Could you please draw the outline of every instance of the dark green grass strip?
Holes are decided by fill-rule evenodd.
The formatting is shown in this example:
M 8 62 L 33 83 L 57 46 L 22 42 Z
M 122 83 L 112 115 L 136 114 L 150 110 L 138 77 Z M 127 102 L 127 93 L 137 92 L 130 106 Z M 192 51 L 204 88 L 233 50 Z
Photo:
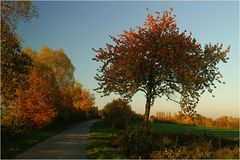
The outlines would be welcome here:
M 68 125 L 60 124 L 55 124 L 44 128 L 39 130 L 29 130 L 24 133 L 20 134 L 11 135 L 9 134 L 1 133 L 1 158 L 15 158 L 16 156 L 17 155 L 23 152 L 32 147 L 40 142 L 58 134 L 65 130 L 74 126 L 79 123 L 74 123 L 70 124 L 66 124 Z
M 86 153 L 87 158 L 94 159 L 120 159 L 125 158 L 118 150 L 113 148 L 112 145 L 112 135 L 115 131 L 114 129 L 105 127 L 103 120 L 100 120 L 93 125 L 91 130 L 90 133 L 89 139 L 87 140 Z
M 151 123 L 151 127 L 158 131 L 162 133 L 178 133 L 191 132 L 196 134 L 203 133 L 211 134 L 218 137 L 230 138 L 235 139 L 239 139 L 239 131 L 238 129 L 234 129 L 216 128 L 212 128 L 195 126 L 176 124 L 164 123 L 154 122 L 155 123 Z

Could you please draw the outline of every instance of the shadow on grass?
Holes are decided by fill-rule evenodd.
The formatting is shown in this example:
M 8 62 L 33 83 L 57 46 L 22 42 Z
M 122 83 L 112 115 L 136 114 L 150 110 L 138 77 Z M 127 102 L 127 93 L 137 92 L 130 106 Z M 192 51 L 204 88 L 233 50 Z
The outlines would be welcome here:
M 38 130 L 28 130 L 20 134 L 12 134 L 1 131 L 1 159 L 11 158 L 15 158 L 16 156 L 17 155 L 23 152 L 37 144 L 42 141 L 47 139 L 60 133 L 66 129 L 68 129 L 78 124 L 80 122 L 74 122 L 74 123 L 63 125 L 59 123 L 55 123 L 51 124 L 50 125 Z
M 114 130 L 110 128 L 106 128 L 103 121 L 99 121 L 94 124 L 90 133 L 90 135 L 87 141 L 86 152 L 87 150 L 86 154 L 87 158 L 94 159 L 111 159 L 116 158 L 120 159 L 125 157 L 122 155 L 121 155 L 120 151 L 112 147 L 112 134 L 114 131 Z

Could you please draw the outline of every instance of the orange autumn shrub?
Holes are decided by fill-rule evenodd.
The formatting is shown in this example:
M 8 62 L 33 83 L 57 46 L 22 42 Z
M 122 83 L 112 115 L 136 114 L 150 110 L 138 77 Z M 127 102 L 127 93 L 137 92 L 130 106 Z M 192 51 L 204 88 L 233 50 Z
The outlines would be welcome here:
M 50 122 L 54 118 L 56 114 L 55 107 L 56 102 L 57 104 L 57 89 L 54 85 L 55 81 L 54 77 L 50 71 L 46 66 L 37 63 L 32 69 L 30 74 L 28 75 L 27 82 L 28 86 L 24 89 L 17 89 L 16 93 L 17 97 L 11 107 L 7 107 L 2 110 L 3 113 L 2 118 L 2 126 L 7 129 L 11 131 L 18 132 L 22 131 L 28 128 L 40 128 L 44 126 Z

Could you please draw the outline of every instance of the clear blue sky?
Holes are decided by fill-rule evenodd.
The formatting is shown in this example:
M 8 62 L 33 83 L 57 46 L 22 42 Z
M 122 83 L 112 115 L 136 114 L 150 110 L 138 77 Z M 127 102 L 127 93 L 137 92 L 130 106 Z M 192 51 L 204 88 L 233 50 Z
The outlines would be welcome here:
M 108 35 L 116 35 L 131 27 L 135 27 L 143 23 L 147 14 L 146 7 L 153 11 L 161 11 L 166 10 L 170 7 L 173 7 L 175 13 L 178 26 L 181 30 L 191 31 L 193 35 L 201 44 L 212 43 L 223 43 L 226 47 L 231 44 L 231 51 L 229 54 L 230 59 L 227 64 L 220 64 L 219 67 L 224 77 L 225 85 L 217 85 L 217 89 L 214 90 L 215 98 L 212 98 L 210 94 L 206 93 L 200 98 L 200 102 L 197 108 L 198 113 L 214 118 L 220 115 L 239 116 L 239 2 L 209 2 L 205 1 L 199 2 L 191 2 L 187 1 L 183 2 L 166 1 L 152 2 L 84 2 L 80 1 L 70 2 L 51 2 L 43 1 L 34 3 L 39 9 L 39 18 L 34 20 L 29 23 L 19 23 L 18 30 L 24 41 L 23 46 L 31 48 L 36 51 L 41 47 L 46 45 L 53 49 L 62 48 L 69 57 L 76 69 L 75 74 L 76 79 L 82 83 L 88 89 L 95 94 L 96 100 L 96 104 L 100 109 L 108 102 L 116 96 L 113 95 L 101 98 L 99 94 L 92 90 L 97 87 L 97 82 L 93 79 L 99 64 L 91 59 L 95 54 L 91 48 L 105 47 L 106 42 L 111 42 Z M 156 100 L 154 105 L 151 110 L 151 114 L 155 114 L 158 111 L 170 112 L 174 113 L 180 110 L 179 106 L 173 102 L 168 102 L 164 98 Z M 131 104 L 133 109 L 139 113 L 144 113 L 145 99 L 143 94 L 139 92 L 134 96 Z

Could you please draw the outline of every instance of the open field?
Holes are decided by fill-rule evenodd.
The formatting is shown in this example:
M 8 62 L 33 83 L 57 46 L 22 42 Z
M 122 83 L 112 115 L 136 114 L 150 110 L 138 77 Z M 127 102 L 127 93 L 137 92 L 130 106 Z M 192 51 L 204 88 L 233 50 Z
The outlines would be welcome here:
M 105 121 L 101 120 L 93 125 L 93 126 L 90 133 L 90 138 L 88 139 L 86 152 L 87 158 L 109 158 L 107 159 L 116 158 L 126 158 L 126 156 L 118 150 L 112 147 L 112 140 L 113 136 L 112 135 L 118 131 L 114 129 L 105 127 L 104 122 Z M 183 133 L 190 132 L 194 134 L 198 134 L 205 133 L 213 135 L 220 138 L 220 137 L 223 138 L 234 139 L 236 142 L 239 138 L 239 134 L 238 130 L 234 129 L 209 128 L 186 125 L 172 124 L 155 122 L 151 124 L 151 128 L 152 128 L 159 132 L 164 133 L 174 134 L 175 133 Z M 136 123 L 134 123 L 133 127 L 139 126 L 140 122 Z
M 218 137 L 235 139 L 239 139 L 239 130 L 237 129 L 219 128 L 204 127 L 198 126 L 189 125 L 181 124 L 170 123 L 160 122 L 154 122 L 149 124 L 152 126 L 150 127 L 161 133 L 181 133 L 190 132 L 194 134 L 198 134 L 203 133 L 210 134 Z M 142 123 L 139 121 L 132 123 L 133 128 L 134 127 L 136 127 L 140 125 Z
M 156 122 L 151 124 L 151 127 L 162 133 L 166 132 L 167 133 L 178 133 L 191 132 L 195 134 L 204 133 L 211 134 L 218 137 L 230 138 L 235 139 L 239 139 L 239 130 L 237 129 L 233 129 L 217 128 L 203 127 L 187 125 L 176 124 L 166 123 L 160 123 Z

